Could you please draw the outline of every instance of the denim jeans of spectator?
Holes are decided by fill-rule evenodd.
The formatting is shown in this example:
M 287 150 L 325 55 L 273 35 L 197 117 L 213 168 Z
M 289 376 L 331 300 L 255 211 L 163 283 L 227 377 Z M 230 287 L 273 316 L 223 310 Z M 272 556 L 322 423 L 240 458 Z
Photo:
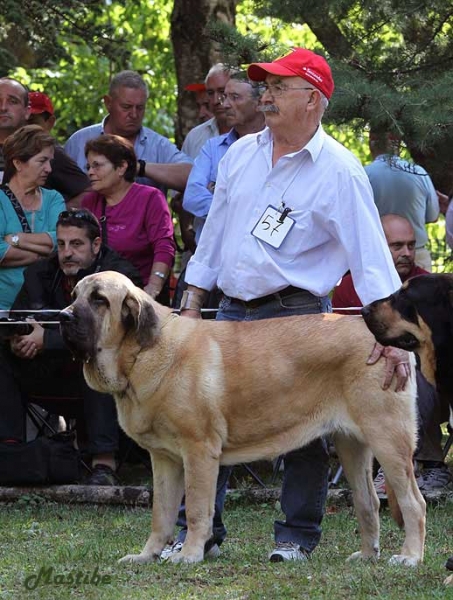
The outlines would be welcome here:
M 305 447 L 286 454 L 284 458 L 284 474 L 280 504 L 287 520 L 274 522 L 275 542 L 295 542 L 308 552 L 312 551 L 319 542 L 321 535 L 321 525 L 328 488 L 329 458 L 327 445 L 324 439 L 317 439 Z M 329 297 L 318 298 L 307 292 L 301 291 L 283 298 L 276 295 L 274 299 L 256 308 L 250 308 L 239 302 L 232 302 L 230 298 L 224 296 L 220 303 L 217 320 L 228 321 L 248 321 L 325 312 L 332 312 Z M 223 524 L 221 512 L 224 504 L 230 468 L 221 467 L 217 484 L 217 492 L 213 527 L 215 543 L 220 543 L 225 539 L 226 530 Z M 181 541 L 185 538 L 185 531 L 181 531 L 177 538 Z M 185 525 L 185 518 L 181 519 L 182 513 L 180 512 L 179 524 Z

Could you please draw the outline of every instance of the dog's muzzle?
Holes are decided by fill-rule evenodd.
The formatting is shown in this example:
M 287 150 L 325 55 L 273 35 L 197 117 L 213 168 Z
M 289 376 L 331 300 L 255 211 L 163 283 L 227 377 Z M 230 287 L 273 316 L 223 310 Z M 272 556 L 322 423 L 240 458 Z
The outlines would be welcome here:
M 61 311 L 59 315 L 60 327 L 61 334 L 66 345 L 70 350 L 76 359 L 82 360 L 84 362 L 89 362 L 94 355 L 93 340 L 92 335 L 89 335 L 90 329 L 90 325 L 81 321 L 70 307 Z
M 59 313 L 59 320 L 61 324 L 62 324 L 73 321 L 75 320 L 74 314 L 72 311 L 65 309 Z

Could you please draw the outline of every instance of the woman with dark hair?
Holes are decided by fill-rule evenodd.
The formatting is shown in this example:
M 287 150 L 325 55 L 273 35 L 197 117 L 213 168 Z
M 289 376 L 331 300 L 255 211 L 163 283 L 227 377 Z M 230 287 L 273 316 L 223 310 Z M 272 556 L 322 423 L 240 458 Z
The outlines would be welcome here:
M 173 225 L 169 209 L 165 198 L 161 191 L 153 187 L 135 183 L 137 160 L 133 146 L 125 139 L 117 135 L 104 134 L 87 142 L 85 148 L 85 155 L 87 159 L 87 172 L 91 182 L 92 191 L 83 198 L 82 205 L 92 211 L 100 221 L 102 225 L 103 242 L 118 252 L 139 270 L 145 285 L 144 290 L 155 299 L 160 294 L 174 261 L 175 249 L 173 238 Z M 161 296 L 159 300 L 164 301 Z
M 56 224 L 59 213 L 65 209 L 64 199 L 58 192 L 41 187 L 51 171 L 51 161 L 54 155 L 55 140 L 38 125 L 27 125 L 17 130 L 6 139 L 2 148 L 5 164 L 4 176 L 8 183 L 0 186 L 0 309 L 9 309 L 22 285 L 24 268 L 42 257 L 48 256 L 56 245 Z

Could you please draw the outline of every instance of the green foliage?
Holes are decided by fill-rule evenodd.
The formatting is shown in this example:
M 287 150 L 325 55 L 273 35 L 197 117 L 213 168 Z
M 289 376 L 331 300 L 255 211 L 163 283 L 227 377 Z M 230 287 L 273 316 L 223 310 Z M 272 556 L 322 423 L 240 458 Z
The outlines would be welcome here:
M 127 0 L 123 2 L 82 2 L 74 0 L 63 7 L 58 3 L 50 2 L 56 10 L 60 8 L 63 14 L 60 23 L 56 20 L 47 26 L 55 28 L 54 50 L 50 51 L 47 45 L 49 40 L 39 37 L 43 44 L 36 57 L 35 66 L 22 65 L 8 72 L 35 90 L 43 90 L 53 99 L 58 119 L 56 133 L 63 141 L 76 129 L 101 120 L 105 113 L 102 101 L 112 75 L 123 69 L 133 69 L 141 73 L 149 85 L 150 95 L 144 124 L 171 138 L 175 137 L 173 116 L 176 111 L 176 80 L 170 37 L 170 18 L 172 2 L 168 0 Z M 36 16 L 33 11 L 28 14 L 30 28 L 34 24 Z M 46 60 L 39 59 L 44 47 L 48 49 Z M 98 33 L 95 37 L 90 37 L 95 29 Z M 30 2 L 31 7 L 42 3 Z M 86 21 L 81 20 L 85 14 Z
M 316 44 L 316 38 L 307 25 L 299 24 L 292 22 L 286 23 L 280 18 L 264 14 L 257 16 L 255 9 L 255 2 L 251 0 L 244 0 L 238 4 L 236 19 L 237 35 L 227 41 L 230 46 L 236 44 L 240 47 L 241 38 L 245 38 L 250 45 L 248 60 L 242 60 L 243 65 L 258 60 L 273 60 L 277 57 L 286 53 L 294 46 L 304 46 L 311 47 Z
M 4 0 L 0 6 L 1 23 L 0 32 L 0 38 L 3 52 L 0 58 L 0 73 L 3 74 L 12 67 L 18 66 L 26 59 L 29 66 L 51 66 L 57 58 L 70 57 L 64 45 L 55 44 L 56 37 L 63 36 L 70 40 L 83 38 L 90 39 L 92 47 L 102 52 L 106 51 L 111 42 L 109 38 L 112 28 L 100 28 L 96 20 L 102 11 L 104 3 L 102 0 L 67 0 L 63 3 L 57 3 L 51 0 L 29 0 L 25 2 L 17 2 L 13 0 Z M 17 48 L 19 44 L 25 44 L 27 48 L 25 53 Z

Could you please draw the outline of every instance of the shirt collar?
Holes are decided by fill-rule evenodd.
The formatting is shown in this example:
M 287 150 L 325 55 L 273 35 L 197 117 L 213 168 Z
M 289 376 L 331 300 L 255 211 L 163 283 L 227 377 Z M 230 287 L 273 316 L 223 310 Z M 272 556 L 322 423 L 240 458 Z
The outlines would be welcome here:
M 208 127 L 214 135 L 219 135 L 219 130 L 215 117 L 213 117 L 207 121 Z
M 320 123 L 314 135 L 303 148 L 291 154 L 291 156 L 305 151 L 309 152 L 314 163 L 316 161 L 322 149 L 326 135 Z M 257 142 L 259 146 L 264 146 L 272 142 L 273 137 L 270 128 L 265 126 L 265 129 L 257 135 Z
M 221 135 L 219 141 L 219 146 L 224 145 L 230 146 L 231 145 L 236 141 L 240 138 L 239 137 L 235 129 L 233 128 L 228 132 L 226 133 Z
M 144 144 L 146 141 L 147 137 L 144 126 L 141 126 L 136 142 L 138 141 L 139 143 Z M 110 115 L 106 115 L 103 119 L 101 123 L 101 134 L 105 134 L 105 125 Z

